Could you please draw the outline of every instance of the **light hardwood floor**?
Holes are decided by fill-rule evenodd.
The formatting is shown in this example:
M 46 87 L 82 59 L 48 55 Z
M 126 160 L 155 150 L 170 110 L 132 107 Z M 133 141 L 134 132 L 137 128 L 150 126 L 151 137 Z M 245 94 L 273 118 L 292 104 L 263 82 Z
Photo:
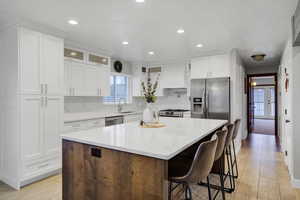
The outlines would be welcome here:
M 274 136 L 262 135 L 253 134 L 250 139 L 243 143 L 243 146 L 238 156 L 239 158 L 239 166 L 240 176 L 237 182 L 237 186 L 236 191 L 232 194 L 227 194 L 226 198 L 230 200 L 256 200 L 254 199 L 263 200 L 300 200 L 300 189 L 292 189 L 290 182 L 287 169 L 283 161 L 283 157 L 282 153 L 277 152 Z M 25 187 L 19 191 L 15 191 L 5 185 L 0 183 L 0 200 L 61 200 L 61 184 L 62 182 L 60 174 Z M 207 199 L 207 191 L 205 187 L 193 186 L 194 200 Z

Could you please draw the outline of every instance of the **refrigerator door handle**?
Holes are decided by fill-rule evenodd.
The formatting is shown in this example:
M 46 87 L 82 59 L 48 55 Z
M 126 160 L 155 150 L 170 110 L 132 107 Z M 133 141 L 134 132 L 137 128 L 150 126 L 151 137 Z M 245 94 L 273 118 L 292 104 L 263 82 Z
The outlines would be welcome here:
M 209 94 L 207 91 L 206 96 L 206 118 L 210 117 L 208 116 L 209 112 Z

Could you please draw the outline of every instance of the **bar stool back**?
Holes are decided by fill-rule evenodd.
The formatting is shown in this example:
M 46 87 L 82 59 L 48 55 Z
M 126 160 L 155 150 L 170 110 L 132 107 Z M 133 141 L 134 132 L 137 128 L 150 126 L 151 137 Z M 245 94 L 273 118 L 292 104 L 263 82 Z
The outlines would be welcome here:
M 235 181 L 233 175 L 233 167 L 232 169 L 233 163 L 232 156 L 231 145 L 233 137 L 234 125 L 235 124 L 231 124 L 224 126 L 225 127 L 221 130 L 227 130 L 228 132 L 226 139 L 225 146 L 225 151 L 227 163 L 228 170 L 225 174 L 225 181 L 229 176 L 230 183 L 230 187 L 227 191 L 231 193 L 232 192 L 235 190 Z
M 200 144 L 197 150 L 191 165 L 188 171 L 185 175 L 181 176 L 176 176 L 176 171 L 180 171 L 175 169 L 173 169 L 172 170 L 172 166 L 169 166 L 170 170 L 169 171 L 174 174 L 169 174 L 169 181 L 172 183 L 182 184 L 185 188 L 185 195 L 186 199 L 192 199 L 192 193 L 189 185 L 192 184 L 196 184 L 201 180 L 207 178 L 212 168 L 214 162 L 215 154 L 218 142 L 218 138 L 215 134 L 210 141 L 204 142 Z M 208 191 L 209 195 L 209 199 L 211 200 L 211 194 L 210 187 Z M 173 191 L 171 187 L 170 192 Z M 169 195 L 169 196 L 171 200 L 171 195 Z
M 235 174 L 233 174 L 234 178 L 238 178 L 238 168 L 237 159 L 236 155 L 235 142 L 234 142 L 238 134 L 239 129 L 241 121 L 240 119 L 236 119 L 234 123 L 234 128 L 232 142 L 233 151 L 234 155 L 233 162 L 233 168 L 235 167 L 236 176 Z

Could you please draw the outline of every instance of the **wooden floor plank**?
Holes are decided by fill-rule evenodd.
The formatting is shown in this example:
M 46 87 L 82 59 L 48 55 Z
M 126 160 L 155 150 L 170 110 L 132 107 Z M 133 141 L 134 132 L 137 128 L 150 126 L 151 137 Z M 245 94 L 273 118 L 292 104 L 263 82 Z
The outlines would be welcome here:
M 239 170 L 240 174 L 237 184 L 236 191 L 232 194 L 226 194 L 226 199 L 229 200 L 300 200 L 300 189 L 296 189 L 292 188 L 287 168 L 284 163 L 282 153 L 278 152 L 273 136 L 253 134 L 251 138 L 244 143 L 238 157 Z M 61 175 L 57 175 L 24 187 L 20 191 L 16 191 L 4 184 L 0 182 L 0 200 L 62 200 L 62 180 Z M 196 186 L 192 186 L 195 200 L 203 200 L 207 199 L 207 188 Z M 214 176 L 210 176 L 213 183 L 218 184 L 218 177 Z M 220 197 L 216 199 L 221 199 Z

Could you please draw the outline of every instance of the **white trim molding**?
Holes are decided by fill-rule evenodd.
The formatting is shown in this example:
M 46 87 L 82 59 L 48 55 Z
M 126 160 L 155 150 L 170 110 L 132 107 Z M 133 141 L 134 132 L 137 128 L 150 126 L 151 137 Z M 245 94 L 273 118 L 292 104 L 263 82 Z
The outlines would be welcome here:
M 292 182 L 292 186 L 295 188 L 300 188 L 300 179 L 295 179 L 293 176 L 291 182 Z

